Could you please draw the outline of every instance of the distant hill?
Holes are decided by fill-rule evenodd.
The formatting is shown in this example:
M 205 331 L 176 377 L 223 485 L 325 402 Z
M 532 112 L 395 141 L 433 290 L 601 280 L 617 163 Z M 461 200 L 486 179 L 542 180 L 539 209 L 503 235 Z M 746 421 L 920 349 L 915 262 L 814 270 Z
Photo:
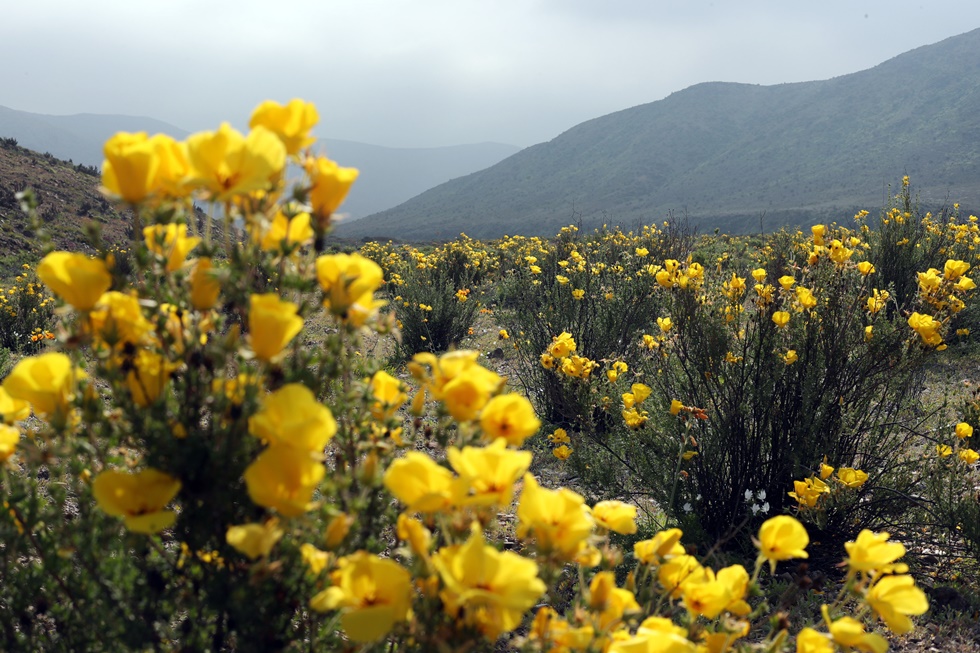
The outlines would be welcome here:
M 517 146 L 495 143 L 484 143 L 432 148 L 390 148 L 343 140 L 326 139 L 320 142 L 324 153 L 344 166 L 359 168 L 360 174 L 341 210 L 351 221 L 395 206 L 439 184 L 489 167 L 519 151 Z
M 51 155 L 42 154 L 14 145 L 13 139 L 1 138 L 0 143 L 0 276 L 7 275 L 21 263 L 36 259 L 38 253 L 36 236 L 25 215 L 21 211 L 15 194 L 29 187 L 33 190 L 39 203 L 38 212 L 43 227 L 50 233 L 55 244 L 59 249 L 84 250 L 84 235 L 88 222 L 99 223 L 105 242 L 123 245 L 129 242 L 130 219 L 122 214 L 98 192 L 99 177 L 96 169 L 80 164 L 70 164 Z
M 390 148 L 343 140 L 325 139 L 318 143 L 323 152 L 344 166 L 360 168 L 361 175 L 341 210 L 351 220 L 393 207 L 438 184 L 488 167 L 520 150 L 517 146 L 494 143 L 485 143 L 433 148 Z M 43 153 L 47 151 L 58 158 L 88 165 L 101 166 L 103 159 L 102 148 L 105 141 L 117 131 L 164 133 L 183 140 L 190 132 L 151 118 L 116 115 L 81 114 L 66 116 L 42 115 L 12 109 L 0 106 L 0 137 L 14 137 L 21 146 Z
M 338 228 L 338 234 L 346 237 L 451 238 L 463 232 L 477 239 L 512 234 L 553 235 L 561 225 L 579 221 L 587 226 L 607 223 L 625 226 L 662 220 L 669 214 L 688 217 L 703 228 L 719 227 L 733 233 L 758 229 L 763 215 L 766 228 L 850 217 L 855 208 L 877 209 L 903 174 L 909 174 L 925 205 L 959 202 L 966 208 L 980 205 L 980 29 L 902 54 L 872 69 L 827 80 L 771 86 L 705 82 L 665 98 L 585 122 L 549 141 L 526 149 L 486 170 L 442 184 L 401 205 Z

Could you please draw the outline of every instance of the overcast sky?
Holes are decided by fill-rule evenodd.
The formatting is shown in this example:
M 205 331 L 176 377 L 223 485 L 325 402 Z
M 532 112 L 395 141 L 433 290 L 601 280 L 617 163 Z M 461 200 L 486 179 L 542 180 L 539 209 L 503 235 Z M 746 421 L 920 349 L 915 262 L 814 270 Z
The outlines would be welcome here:
M 702 81 L 725 81 L 766 84 L 824 79 L 869 68 L 903 52 L 980 27 L 980 2 L 973 0 L 453 0 L 0 0 L 0 105 L 41 114 L 103 113 L 151 116 L 188 130 L 213 129 L 224 119 L 244 129 L 252 109 L 260 100 L 299 97 L 316 102 L 322 116 L 318 135 L 390 146 L 434 146 L 493 141 L 525 146 L 545 141 L 584 120 L 655 100 Z

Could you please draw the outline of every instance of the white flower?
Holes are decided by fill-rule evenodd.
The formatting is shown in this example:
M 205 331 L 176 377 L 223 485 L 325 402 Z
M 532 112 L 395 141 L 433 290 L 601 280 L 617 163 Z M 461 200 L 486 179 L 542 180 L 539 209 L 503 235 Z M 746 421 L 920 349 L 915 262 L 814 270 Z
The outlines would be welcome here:
M 763 501 L 766 499 L 767 494 L 765 490 L 764 489 L 758 491 L 757 496 L 758 500 Z
M 700 501 L 702 499 L 702 495 L 700 493 L 696 496 L 696 500 Z
M 690 502 L 686 502 L 682 507 L 682 508 L 685 512 L 686 513 L 690 513 L 693 509 L 693 508 Z
M 753 500 L 753 493 L 752 491 L 747 489 L 744 495 L 746 502 L 749 502 Z
M 762 510 L 763 514 L 768 514 L 770 510 L 770 506 L 769 502 L 765 502 L 762 506 L 761 510 Z
M 755 504 L 754 503 L 751 507 L 751 510 L 754 516 L 755 515 L 760 511 L 760 509 L 759 505 Z

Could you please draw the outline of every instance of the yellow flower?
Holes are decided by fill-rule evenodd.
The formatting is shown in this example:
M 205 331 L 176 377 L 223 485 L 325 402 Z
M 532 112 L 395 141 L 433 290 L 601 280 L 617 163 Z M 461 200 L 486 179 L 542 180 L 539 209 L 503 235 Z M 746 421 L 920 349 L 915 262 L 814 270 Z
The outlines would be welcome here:
M 944 274 L 945 278 L 951 281 L 955 281 L 967 272 L 971 267 L 969 263 L 964 261 L 950 259 L 946 261 L 944 268 Z
M 778 282 L 784 290 L 790 290 L 795 283 L 795 277 L 788 275 L 786 275 L 779 278 Z
M 560 371 L 567 376 L 575 378 L 588 379 L 592 372 L 599 364 L 585 357 L 581 357 L 574 354 L 562 360 Z
M 645 257 L 649 255 L 649 251 L 647 248 L 641 247 L 637 247 L 636 249 L 635 247 L 635 252 L 636 256 L 641 257 Z
M 821 610 L 825 622 L 828 626 L 832 639 L 846 650 L 865 651 L 871 653 L 885 653 L 888 649 L 888 643 L 882 636 L 876 633 L 866 633 L 861 622 L 851 617 L 845 616 L 835 621 L 831 620 L 828 606 L 822 605 Z
M 914 312 L 908 319 L 909 326 L 918 333 L 924 344 L 932 347 L 936 347 L 942 344 L 942 337 L 938 330 L 942 327 L 942 323 L 927 315 Z
M 666 333 L 670 331 L 673 325 L 672 321 L 670 317 L 657 317 L 657 323 L 663 333 Z
M 821 633 L 810 627 L 805 627 L 797 634 L 797 642 L 796 653 L 834 653 L 835 647 L 829 635 Z
M 447 411 L 457 421 L 469 421 L 475 419 L 502 383 L 503 379 L 497 374 L 474 363 L 466 367 L 466 372 L 454 374 L 452 378 L 445 382 L 438 392 Z
M 865 341 L 868 342 L 873 339 L 873 325 L 869 325 L 865 327 Z
M 293 338 L 299 333 L 303 326 L 303 318 L 297 315 L 298 305 L 282 299 L 275 293 L 254 294 L 250 297 L 249 320 L 250 341 L 253 351 L 258 359 L 268 362 L 278 357 Z
M 675 399 L 671 401 L 669 409 L 671 415 L 675 416 L 679 415 L 684 407 L 683 403 L 680 401 Z
M 521 446 L 527 438 L 537 433 L 541 425 L 530 402 L 521 395 L 514 393 L 495 396 L 484 407 L 480 416 L 480 423 L 485 437 L 490 439 L 503 438 L 512 446 Z
M 672 528 L 657 533 L 653 538 L 634 543 L 634 554 L 641 563 L 654 565 L 659 564 L 669 558 L 685 554 L 686 551 L 679 541 L 683 534 L 680 529 Z
M 666 270 L 661 269 L 655 273 L 655 279 L 660 286 L 667 288 L 672 288 L 675 284 L 675 276 Z
M 370 642 L 378 640 L 390 631 L 395 624 L 407 618 L 412 596 L 411 576 L 408 571 L 393 561 L 362 551 L 338 560 L 338 570 L 331 574 L 332 586 L 320 592 L 311 599 L 310 607 L 319 612 L 341 610 L 341 624 L 348 637 L 355 642 Z
M 206 311 L 214 307 L 218 300 L 221 289 L 220 282 L 211 274 L 214 267 L 210 258 L 203 257 L 197 259 L 191 271 L 189 280 L 190 284 L 190 298 L 192 306 L 199 311 Z
M 245 470 L 244 477 L 250 498 L 255 504 L 276 510 L 286 517 L 297 517 L 315 506 L 311 502 L 313 493 L 325 475 L 325 466 L 314 460 L 309 453 L 289 446 L 269 446 Z
M 786 326 L 790 319 L 790 314 L 785 311 L 778 311 L 773 313 L 772 320 L 778 328 L 782 328 Z
M 377 420 L 384 420 L 393 417 L 398 408 L 407 401 L 408 396 L 404 389 L 404 384 L 383 370 L 379 370 L 372 378 L 368 386 L 373 401 L 371 405 L 372 416 Z
M 635 533 L 637 529 L 636 520 L 637 510 L 635 506 L 616 500 L 608 500 L 597 503 L 592 509 L 592 515 L 597 525 L 617 533 L 626 535 Z
M 969 278 L 964 276 L 959 279 L 954 286 L 957 292 L 964 293 L 976 289 L 976 285 L 974 281 Z
M 755 280 L 756 282 L 761 284 L 766 279 L 767 273 L 764 268 L 757 268 L 752 271 L 751 275 Z
M 958 457 L 964 462 L 969 465 L 972 465 L 977 462 L 980 458 L 980 453 L 972 449 L 960 449 L 957 453 Z
M 572 292 L 573 299 L 578 300 L 583 300 L 585 293 L 584 289 L 574 289 Z
M 547 437 L 549 441 L 555 444 L 565 444 L 570 443 L 570 439 L 568 435 L 566 430 L 562 428 L 556 428 L 554 432 Z
M 891 535 L 887 532 L 877 533 L 865 529 L 860 532 L 855 541 L 845 543 L 845 548 L 848 554 L 847 563 L 851 572 L 867 572 L 880 571 L 888 573 L 893 572 L 894 562 L 906 554 L 906 548 L 900 543 L 887 541 Z
M 41 281 L 54 293 L 77 310 L 86 311 L 92 309 L 106 290 L 111 286 L 112 278 L 102 260 L 91 258 L 83 254 L 57 251 L 45 256 L 38 265 L 37 274 Z
M 638 612 L 640 608 L 636 601 L 634 594 L 629 590 L 616 587 L 614 573 L 610 571 L 604 571 L 596 574 L 591 581 L 589 589 L 589 607 L 592 612 L 597 615 L 597 627 L 602 631 L 608 630 L 621 621 L 625 612 Z
M 73 366 L 68 356 L 59 352 L 51 352 L 20 360 L 3 382 L 3 387 L 11 398 L 29 402 L 36 414 L 49 415 L 66 411 L 71 400 L 73 388 L 76 380 L 86 377 L 82 370 Z
M 567 332 L 563 332 L 558 336 L 554 336 L 552 343 L 548 349 L 548 354 L 554 358 L 562 358 L 566 357 L 571 353 L 576 351 L 576 344 L 571 334 Z
M 494 547 L 485 543 L 482 533 L 474 527 L 474 531 L 465 544 L 441 549 L 433 556 L 433 562 L 446 588 L 440 595 L 448 615 L 455 616 L 462 610 L 466 623 L 476 626 L 491 640 L 495 640 L 503 633 L 511 631 L 521 623 L 524 613 L 532 607 L 546 590 L 545 584 L 537 576 L 538 568 L 535 562 L 510 551 L 499 551 Z
M 929 295 L 935 293 L 942 284 L 942 279 L 939 270 L 931 268 L 925 272 L 918 272 L 917 275 L 920 291 L 924 295 Z
M 144 317 L 139 298 L 135 293 L 126 293 L 111 291 L 103 294 L 90 314 L 90 324 L 97 338 L 112 346 L 133 345 L 140 345 L 153 329 L 153 325 Z
M 953 453 L 952 449 L 949 445 L 941 444 L 937 444 L 935 448 L 938 456 L 943 457 L 949 456 Z
M 249 124 L 250 129 L 261 125 L 275 134 L 283 143 L 289 156 L 298 154 L 300 150 L 313 144 L 315 138 L 311 136 L 310 131 L 319 121 L 319 115 L 314 105 L 299 99 L 294 98 L 285 106 L 270 100 L 263 101 L 253 112 Z
M 908 615 L 920 615 L 927 611 L 929 606 L 926 596 L 920 589 L 916 587 L 913 578 L 907 575 L 889 575 L 881 578 L 868 591 L 865 598 L 867 602 L 883 621 L 889 629 L 897 634 L 903 634 L 909 632 L 913 629 L 913 625 Z
M 254 128 L 246 137 L 226 123 L 222 123 L 217 131 L 196 133 L 187 138 L 188 157 L 191 167 L 191 183 L 196 187 L 202 188 L 213 201 L 226 201 L 237 195 L 266 190 L 278 181 L 285 166 L 286 156 L 285 146 L 274 133 L 261 126 Z
M 136 406 L 146 407 L 155 402 L 163 392 L 169 382 L 171 373 L 177 368 L 158 353 L 147 350 L 141 348 L 133 360 L 133 367 L 126 375 L 127 384 Z
M 31 410 L 31 406 L 29 402 L 23 399 L 15 399 L 0 385 L 0 421 L 11 426 L 15 422 L 25 420 L 30 416 Z
M 309 199 L 315 214 L 323 224 L 329 222 L 330 217 L 341 205 L 359 174 L 358 169 L 340 167 L 337 163 L 325 157 L 321 156 L 314 159 L 308 159 L 306 163 L 306 169 L 312 183 Z
M 165 259 L 167 272 L 174 272 L 182 267 L 188 254 L 201 242 L 200 237 L 187 237 L 187 225 L 170 223 L 165 225 L 159 224 L 146 227 L 142 231 L 146 245 L 150 252 Z
M 844 264 L 853 254 L 853 250 L 846 248 L 841 241 L 835 239 L 832 242 L 830 248 L 830 256 L 833 261 L 838 264 Z
M 337 430 L 337 424 L 329 408 L 318 402 L 310 389 L 299 383 L 292 383 L 285 386 L 263 398 L 261 409 L 248 419 L 249 432 L 272 446 L 280 445 L 293 447 L 300 451 L 321 456 L 328 442 L 332 439 Z
M 875 272 L 875 268 L 873 264 L 867 261 L 861 261 L 857 266 L 859 271 L 862 275 L 866 276 Z
M 190 165 L 187 155 L 187 148 L 186 143 L 178 142 L 170 136 L 163 134 L 156 134 L 148 140 L 154 148 L 157 165 L 152 191 L 156 194 L 161 194 L 176 198 L 187 196 L 190 190 L 186 183 L 191 171 Z M 103 185 L 108 186 L 105 182 L 105 167 L 103 173 Z
M 229 527 L 226 532 L 226 542 L 238 551 L 253 560 L 262 557 L 268 556 L 272 549 L 284 534 L 277 519 L 271 519 L 262 524 L 252 523 Z
M 586 650 L 594 638 L 594 629 L 591 625 L 587 625 L 573 628 L 566 620 L 561 618 L 552 608 L 546 606 L 538 609 L 530 629 L 529 638 L 534 641 L 548 641 L 553 645 L 550 650 L 560 653 L 571 651 Z
M 573 452 L 573 449 L 566 445 L 561 445 L 551 450 L 554 457 L 560 460 L 565 460 L 570 457 Z
M 129 473 L 116 470 L 108 470 L 99 474 L 92 483 L 92 492 L 100 508 L 109 515 L 123 518 L 127 529 L 137 533 L 152 534 L 171 527 L 176 519 L 176 512 L 163 509 L 178 493 L 181 487 L 180 481 L 156 469 L 148 468 L 136 473 Z
M 971 437 L 974 431 L 973 427 L 969 423 L 963 422 L 959 422 L 955 427 L 955 433 L 958 439 L 963 439 Z
M 428 559 L 432 538 L 432 534 L 420 521 L 409 516 L 405 513 L 401 513 L 398 518 L 396 531 L 399 539 L 408 543 L 413 553 L 423 559 Z
M 159 161 L 156 148 L 145 132 L 131 133 L 119 132 L 106 141 L 103 148 L 105 158 L 102 168 L 102 185 L 109 194 L 119 197 L 131 204 L 140 203 L 154 191 Z
M 792 517 L 784 515 L 779 515 L 768 520 L 761 526 L 758 535 L 757 545 L 760 550 L 760 556 L 770 561 L 770 566 L 774 570 L 777 561 L 809 557 L 805 549 L 810 540 L 805 528 L 799 521 Z
M 705 570 L 695 557 L 685 554 L 671 557 L 662 563 L 657 571 L 658 579 L 664 590 L 670 593 L 672 598 L 677 598 L 681 596 L 686 586 L 692 583 L 702 582 L 706 578 Z
M 354 516 L 342 512 L 333 517 L 327 525 L 324 537 L 324 544 L 327 549 L 334 549 L 338 547 L 347 536 L 355 520 Z
M 15 427 L 5 424 L 0 424 L 0 463 L 6 461 L 13 455 L 20 440 L 20 431 Z
M 817 301 L 811 290 L 798 286 L 795 291 L 797 300 L 802 308 L 806 310 L 816 307 Z
M 810 477 L 804 481 L 794 481 L 794 491 L 787 494 L 796 499 L 803 506 L 814 507 L 822 495 L 831 493 L 829 487 L 820 479 L 814 477 Z M 821 466 L 822 474 L 825 466 Z M 830 468 L 830 472 L 833 473 L 833 468 Z
M 798 361 L 798 355 L 796 351 L 791 349 L 786 352 L 782 357 L 786 365 L 790 365 Z
M 851 468 L 840 468 L 838 471 L 838 477 L 842 484 L 850 488 L 857 488 L 862 486 L 868 479 L 868 474 L 864 471 Z
M 587 511 L 583 497 L 566 488 L 555 490 L 542 489 L 532 474 L 524 474 L 524 486 L 520 499 L 517 512 L 519 523 L 516 534 L 523 539 L 534 537 L 538 549 L 545 552 L 554 551 L 569 559 L 574 555 L 592 532 L 594 523 Z
M 824 242 L 824 236 L 826 232 L 826 226 L 822 224 L 811 226 L 811 230 L 813 237 L 814 244 L 818 246 L 823 246 Z
M 383 481 L 386 488 L 412 512 L 437 512 L 445 510 L 451 506 L 453 477 L 449 470 L 439 465 L 423 452 L 409 451 L 401 458 L 394 461 L 385 473 Z
M 658 617 L 648 617 L 639 626 L 635 636 L 630 637 L 627 631 L 620 631 L 620 634 L 613 633 L 613 640 L 606 653 L 705 653 L 703 649 L 686 638 L 687 629 L 676 626 L 670 618 Z
M 459 476 L 454 483 L 455 505 L 509 505 L 513 497 L 514 485 L 527 470 L 531 463 L 532 456 L 531 452 L 507 449 L 507 442 L 501 438 L 482 448 L 466 446 L 461 450 L 453 446 L 448 447 L 446 451 L 448 461 Z
M 647 411 L 641 411 L 636 408 L 631 408 L 622 411 L 622 416 L 627 426 L 632 429 L 638 429 L 645 425 L 649 416 Z M 625 398 L 628 395 L 624 395 Z
M 266 251 L 279 251 L 283 246 L 290 247 L 301 246 L 311 243 L 315 235 L 311 225 L 311 215 L 306 212 L 300 212 L 290 218 L 280 209 L 274 217 L 268 230 L 259 240 L 260 247 Z
M 836 469 L 832 466 L 828 465 L 826 462 L 826 456 L 820 466 L 820 479 L 825 480 L 831 476 Z
M 702 576 L 691 582 L 681 584 L 681 588 L 684 605 L 692 614 L 701 615 L 709 619 L 715 619 L 735 598 L 728 584 L 717 579 L 712 569 L 704 569 Z M 745 580 L 748 580 L 747 574 Z
M 384 282 L 382 270 L 376 263 L 358 254 L 346 254 L 324 255 L 316 258 L 316 273 L 319 284 L 324 294 L 324 305 L 334 314 L 346 320 L 354 306 L 361 306 L 360 310 L 373 311 L 379 304 L 373 300 L 373 294 Z
M 332 554 L 318 549 L 310 543 L 303 543 L 300 548 L 302 560 L 309 570 L 310 574 L 317 576 L 328 566 Z

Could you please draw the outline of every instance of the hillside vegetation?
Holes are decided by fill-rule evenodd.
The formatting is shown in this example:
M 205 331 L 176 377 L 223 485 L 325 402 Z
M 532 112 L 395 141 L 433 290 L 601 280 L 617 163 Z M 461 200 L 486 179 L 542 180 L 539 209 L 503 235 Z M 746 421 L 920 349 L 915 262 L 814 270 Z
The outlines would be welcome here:
M 878 208 L 904 173 L 917 180 L 923 203 L 934 208 L 955 197 L 966 209 L 980 203 L 980 137 L 980 29 L 905 53 L 874 68 L 828 80 L 770 86 L 727 83 L 702 83 L 653 102 L 584 122 L 549 142 L 530 147 L 484 171 L 445 183 L 397 207 L 340 228 L 338 233 L 353 237 L 452 238 L 461 232 L 484 239 L 506 234 L 549 235 L 572 220 L 588 227 L 609 223 L 626 226 L 663 220 L 668 214 L 687 216 L 703 228 L 719 227 L 729 233 L 759 231 L 761 220 L 766 230 L 789 224 L 804 224 L 849 217 L 856 208 Z
M 38 254 L 36 234 L 27 217 L 20 209 L 17 193 L 29 188 L 33 190 L 39 204 L 37 213 L 42 227 L 50 233 L 55 246 L 61 249 L 74 250 L 83 249 L 83 234 L 89 222 L 99 223 L 104 238 L 107 242 L 121 244 L 128 240 L 129 220 L 98 191 L 99 180 L 98 171 L 90 167 L 68 163 L 47 154 L 40 154 L 19 146 L 14 139 L 0 139 L 0 275 L 6 275 L 25 261 L 36 260 Z

